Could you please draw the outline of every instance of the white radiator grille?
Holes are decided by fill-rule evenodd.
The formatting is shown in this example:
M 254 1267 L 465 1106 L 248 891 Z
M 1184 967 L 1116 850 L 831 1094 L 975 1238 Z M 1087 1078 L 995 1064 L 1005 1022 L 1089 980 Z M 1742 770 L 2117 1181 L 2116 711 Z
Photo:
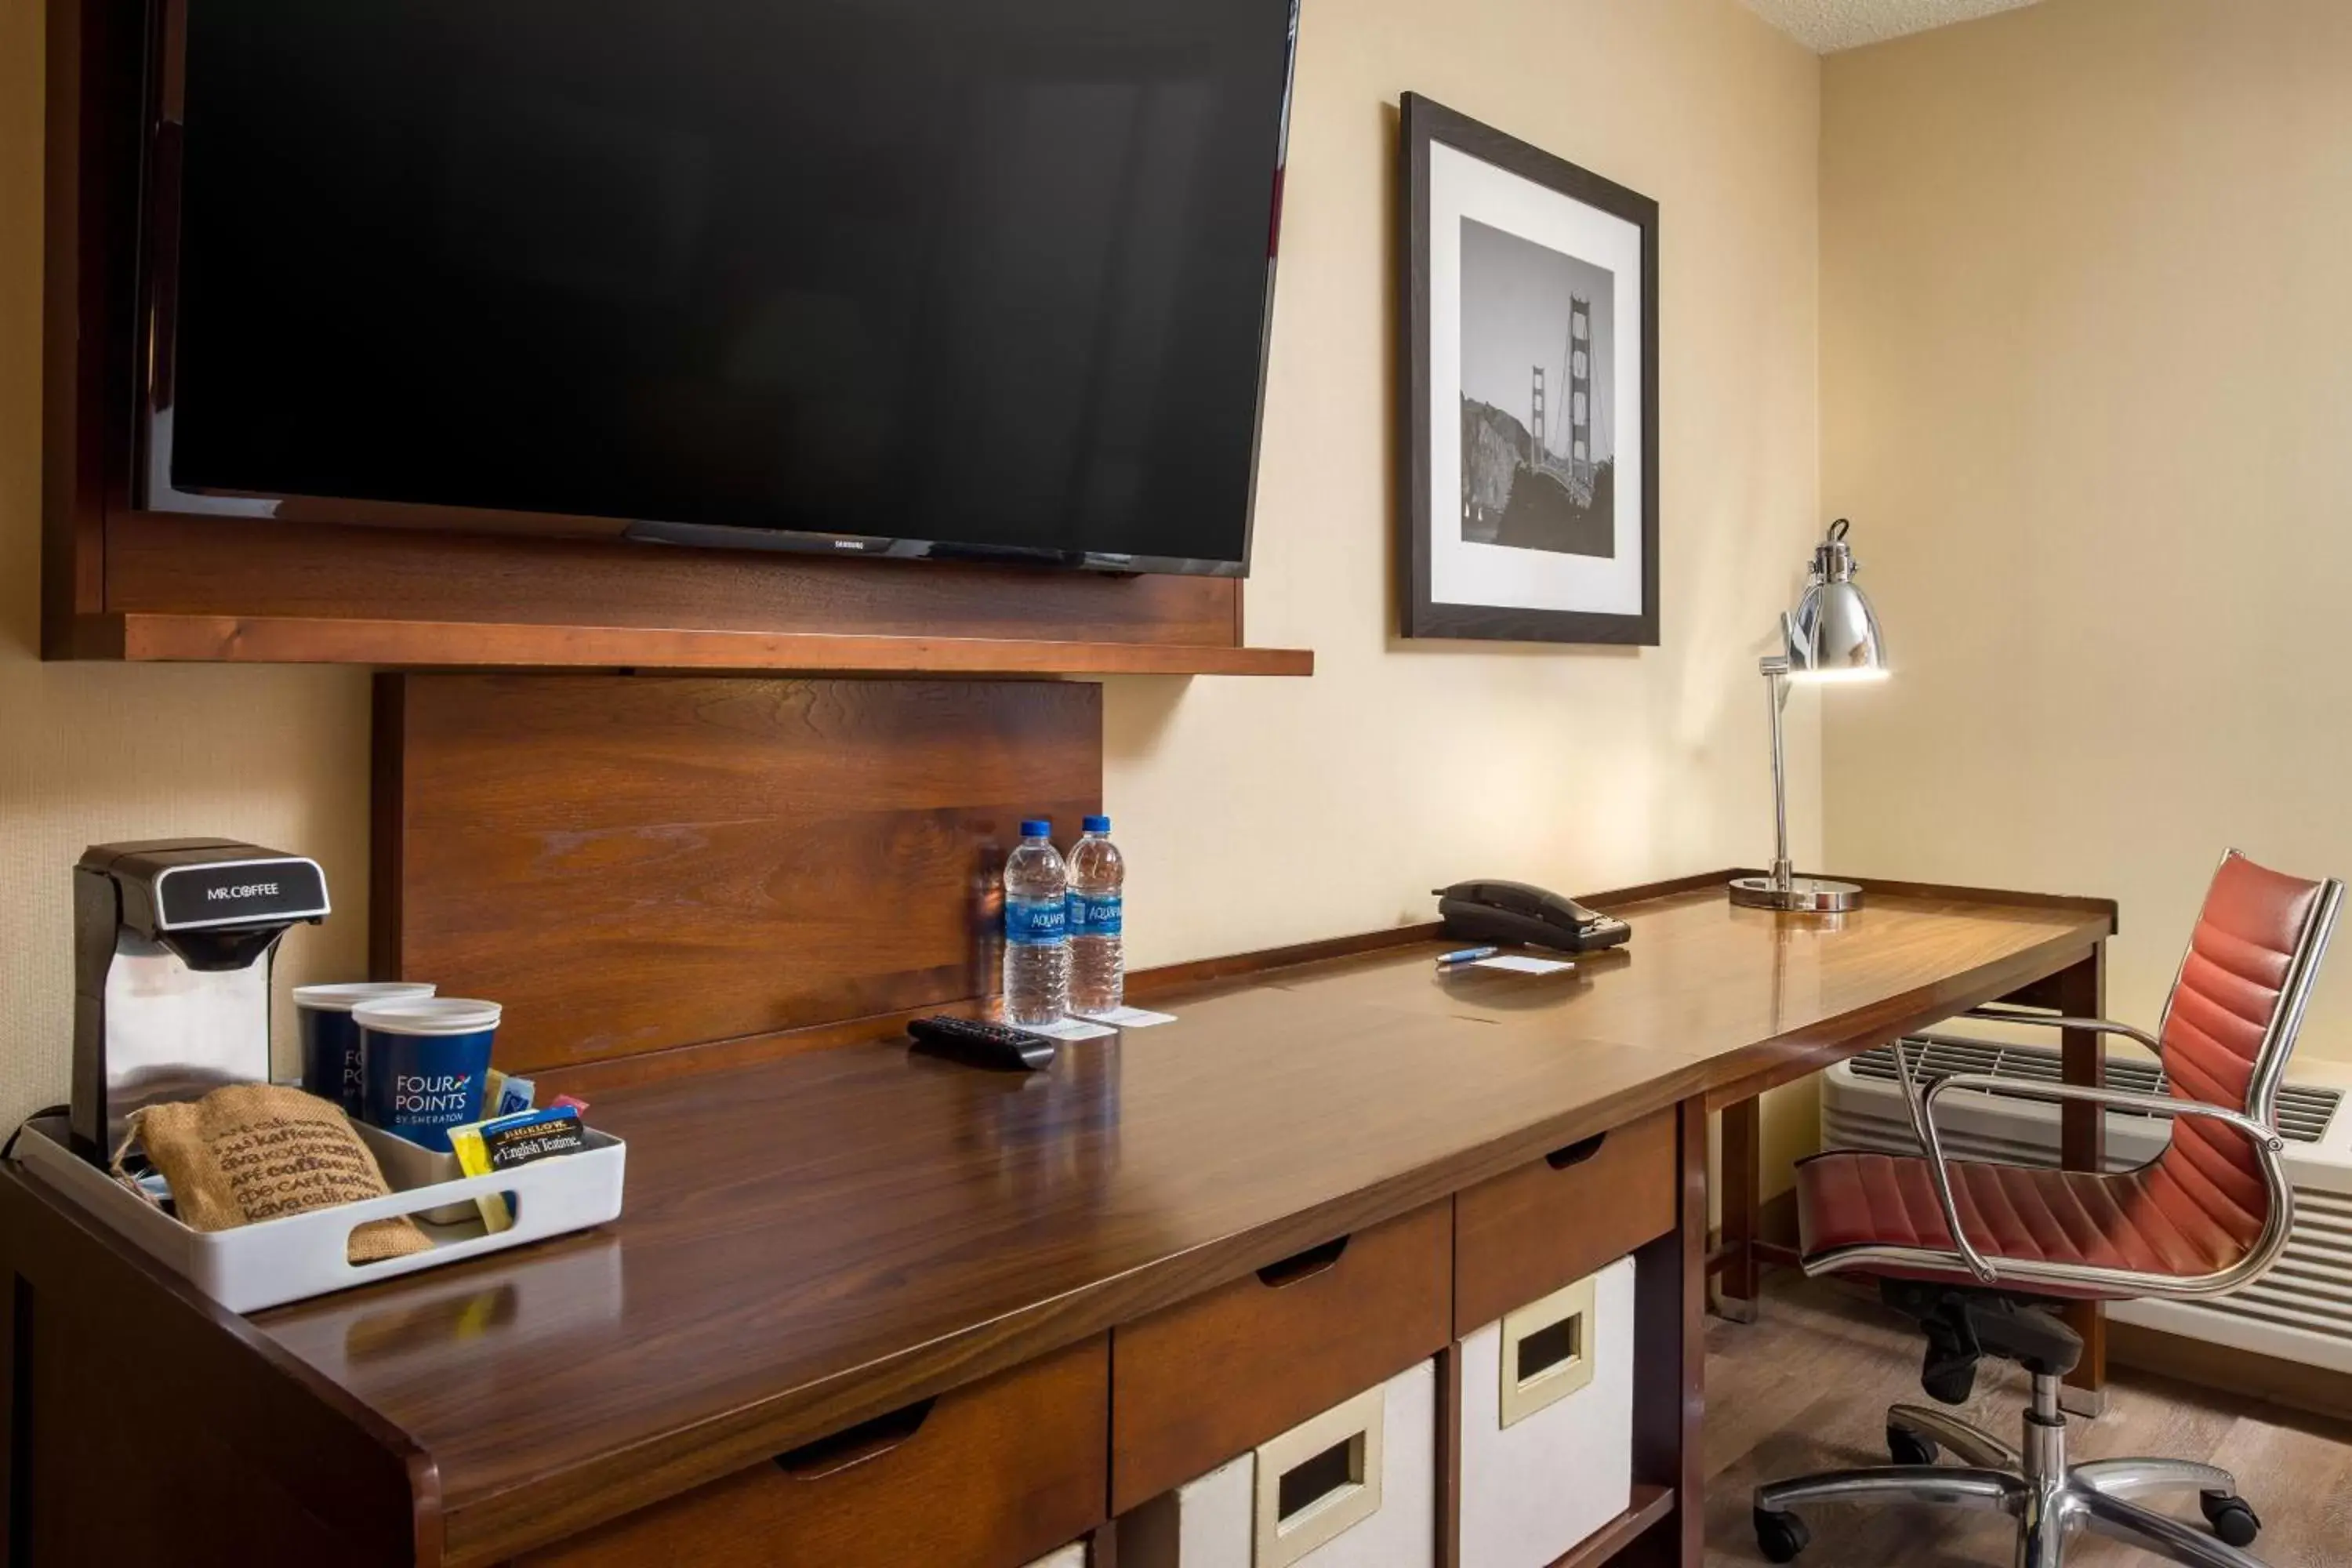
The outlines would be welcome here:
M 2016 1045 L 1955 1046 L 1937 1044 L 1922 1047 L 1914 1042 L 1906 1049 L 1916 1077 L 1927 1079 L 1971 1073 L 2051 1083 L 2062 1081 L 2061 1052 L 2054 1047 Z M 2282 1087 L 2277 1104 L 2277 1124 L 2283 1138 L 2313 1144 L 2322 1141 L 2343 1097 L 2338 1089 L 2291 1084 Z M 2109 1087 L 2132 1092 L 2164 1093 L 2169 1089 L 2164 1072 L 2154 1063 L 2110 1058 L 2105 1073 Z M 1891 1047 L 1879 1047 L 1853 1059 L 1854 1076 L 1893 1083 L 1898 1081 Z M 2110 1116 L 2154 1119 L 2152 1113 L 2111 1109 Z
M 2209 1310 L 2269 1321 L 2352 1341 L 2352 1199 L 2306 1189 L 2296 1192 L 2295 1217 L 2285 1253 L 2263 1279 L 2228 1296 L 2203 1303 Z

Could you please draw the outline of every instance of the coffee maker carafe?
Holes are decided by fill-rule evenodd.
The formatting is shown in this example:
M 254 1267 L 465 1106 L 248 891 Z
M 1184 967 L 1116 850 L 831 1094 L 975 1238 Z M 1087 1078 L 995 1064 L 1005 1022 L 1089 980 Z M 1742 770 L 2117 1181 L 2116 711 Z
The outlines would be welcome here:
M 320 921 L 331 910 L 323 873 L 315 861 L 228 839 L 191 838 L 95 846 L 84 852 L 75 875 L 76 1008 L 70 1123 L 75 1149 L 101 1164 L 111 1159 L 131 1113 L 147 1104 L 197 1098 L 222 1084 L 269 1080 L 270 971 L 276 948 L 289 924 Z

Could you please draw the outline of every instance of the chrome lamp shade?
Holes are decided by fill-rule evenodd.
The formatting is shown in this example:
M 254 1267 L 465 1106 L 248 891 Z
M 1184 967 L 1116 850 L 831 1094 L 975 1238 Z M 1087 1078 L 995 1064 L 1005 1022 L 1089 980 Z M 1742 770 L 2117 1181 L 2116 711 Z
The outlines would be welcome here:
M 1797 680 L 1881 679 L 1888 673 L 1882 628 L 1866 595 L 1851 580 L 1854 568 L 1850 552 L 1834 531 L 1844 524 L 1833 525 L 1832 538 L 1817 550 L 1813 575 L 1794 612 L 1783 617 L 1790 676 Z M 1826 557 L 1839 575 L 1823 576 Z
M 1853 579 L 1857 567 L 1845 539 L 1850 524 L 1840 518 L 1815 550 L 1807 584 L 1794 610 L 1782 616 L 1783 652 L 1765 658 L 1759 666 L 1769 685 L 1776 819 L 1776 854 L 1769 876 L 1735 878 L 1728 889 L 1733 904 L 1767 909 L 1835 913 L 1860 907 L 1864 890 L 1854 883 L 1795 876 L 1789 854 L 1786 824 L 1785 766 L 1781 717 L 1790 682 L 1824 683 L 1883 679 L 1888 672 L 1884 636 L 1874 607 Z

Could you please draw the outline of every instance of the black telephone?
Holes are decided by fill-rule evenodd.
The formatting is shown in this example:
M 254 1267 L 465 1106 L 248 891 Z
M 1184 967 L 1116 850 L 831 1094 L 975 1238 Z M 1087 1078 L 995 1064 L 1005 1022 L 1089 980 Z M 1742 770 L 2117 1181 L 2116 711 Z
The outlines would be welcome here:
M 1629 923 L 1589 909 L 1566 897 L 1522 882 L 1478 879 L 1435 890 L 1446 936 L 1453 940 L 1527 944 L 1567 952 L 1589 952 L 1622 944 L 1632 935 Z

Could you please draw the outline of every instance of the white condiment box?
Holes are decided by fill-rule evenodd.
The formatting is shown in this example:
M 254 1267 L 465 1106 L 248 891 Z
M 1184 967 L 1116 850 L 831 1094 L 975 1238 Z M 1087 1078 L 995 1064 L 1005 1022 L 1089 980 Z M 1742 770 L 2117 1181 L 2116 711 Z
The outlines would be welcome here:
M 621 1214 L 626 1145 L 610 1135 L 583 1128 L 587 1149 L 499 1173 L 402 1188 L 403 1173 L 415 1169 L 417 1147 L 371 1125 L 352 1123 L 375 1153 L 394 1190 L 389 1195 L 206 1233 L 191 1229 L 68 1148 L 66 1119 L 57 1116 L 26 1123 L 14 1155 L 26 1169 L 231 1310 L 249 1312 L 477 1257 L 608 1222 Z M 351 1231 L 368 1221 L 410 1216 L 434 1245 L 427 1250 L 361 1265 L 348 1261 Z M 503 1232 L 488 1233 L 471 1200 L 498 1193 L 509 1194 L 514 1223 Z M 457 1223 L 434 1223 L 427 1215 L 449 1215 Z

